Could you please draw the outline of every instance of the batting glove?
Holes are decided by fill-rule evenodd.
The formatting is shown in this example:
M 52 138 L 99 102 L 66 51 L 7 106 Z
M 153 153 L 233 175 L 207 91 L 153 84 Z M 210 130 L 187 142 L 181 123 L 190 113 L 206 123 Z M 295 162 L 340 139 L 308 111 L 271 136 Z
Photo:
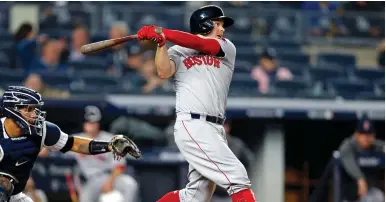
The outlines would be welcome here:
M 144 26 L 138 31 L 137 35 L 139 40 L 151 40 L 157 43 L 159 48 L 165 45 L 166 43 L 166 39 L 164 35 L 162 34 L 157 34 L 155 31 L 156 26 L 152 25 L 150 26 Z

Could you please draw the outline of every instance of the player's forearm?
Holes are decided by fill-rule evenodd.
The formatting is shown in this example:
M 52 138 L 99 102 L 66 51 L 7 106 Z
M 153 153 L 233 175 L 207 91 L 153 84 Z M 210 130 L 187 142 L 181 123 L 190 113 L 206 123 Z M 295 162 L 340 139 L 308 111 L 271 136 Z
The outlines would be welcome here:
M 214 39 L 210 38 L 203 38 L 189 33 L 176 30 L 164 29 L 163 31 L 165 35 L 167 40 L 184 47 L 193 49 L 210 55 L 215 56 L 219 53 L 221 47 L 218 41 Z
M 166 46 L 162 46 L 157 48 L 155 59 L 155 63 L 157 71 L 158 74 L 160 78 L 165 79 L 171 77 L 174 73 L 170 65 L 170 61 L 168 53 L 167 48 Z
M 111 151 L 111 150 L 110 146 L 108 142 L 101 141 L 97 141 L 87 138 L 86 138 L 75 136 L 74 138 L 74 142 L 71 150 L 78 153 L 87 154 L 92 154 L 105 153 Z
M 345 170 L 352 178 L 357 180 L 365 178 L 357 163 L 353 154 L 349 152 L 347 152 L 342 155 L 341 154 L 341 159 L 342 165 Z

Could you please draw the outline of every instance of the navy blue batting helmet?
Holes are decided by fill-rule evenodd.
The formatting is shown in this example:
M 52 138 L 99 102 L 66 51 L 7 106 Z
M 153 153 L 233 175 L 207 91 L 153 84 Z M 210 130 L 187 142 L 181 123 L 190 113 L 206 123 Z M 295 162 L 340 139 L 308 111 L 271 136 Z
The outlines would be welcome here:
M 42 130 L 45 119 L 45 112 L 40 110 L 44 103 L 41 96 L 38 92 L 31 89 L 25 87 L 19 86 L 9 86 L 7 90 L 4 92 L 1 103 L 2 113 L 5 117 L 10 118 L 23 130 L 24 134 L 35 134 L 42 135 Z M 31 111 L 28 110 L 23 113 L 30 113 L 22 115 L 20 109 L 26 107 L 30 107 Z
M 225 16 L 223 11 L 220 7 L 213 5 L 209 5 L 200 8 L 192 13 L 191 17 L 190 18 L 190 32 L 194 34 L 201 34 L 205 35 L 210 33 L 213 29 L 214 25 L 212 20 L 221 19 L 224 21 L 224 27 L 228 27 L 232 25 L 233 25 L 234 21 L 232 18 L 228 17 Z

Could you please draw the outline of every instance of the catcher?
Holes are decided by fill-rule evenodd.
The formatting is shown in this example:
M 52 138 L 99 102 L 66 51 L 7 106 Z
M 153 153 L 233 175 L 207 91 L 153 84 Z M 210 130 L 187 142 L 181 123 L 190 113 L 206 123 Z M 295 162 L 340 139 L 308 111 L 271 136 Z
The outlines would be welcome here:
M 38 154 L 43 146 L 54 151 L 66 152 L 71 150 L 78 153 L 94 155 L 108 152 L 112 152 L 117 160 L 129 154 L 138 159 L 141 157 L 141 153 L 135 143 L 122 135 L 117 135 L 112 138 L 110 142 L 106 141 L 101 141 L 75 136 L 70 136 L 60 130 L 58 126 L 45 120 L 46 113 L 40 109 L 44 104 L 41 95 L 37 92 L 31 89 L 19 86 L 11 86 L 4 92 L 0 107 L 1 111 L 0 126 L 0 202 L 33 202 L 33 200 L 21 192 L 25 187 Z

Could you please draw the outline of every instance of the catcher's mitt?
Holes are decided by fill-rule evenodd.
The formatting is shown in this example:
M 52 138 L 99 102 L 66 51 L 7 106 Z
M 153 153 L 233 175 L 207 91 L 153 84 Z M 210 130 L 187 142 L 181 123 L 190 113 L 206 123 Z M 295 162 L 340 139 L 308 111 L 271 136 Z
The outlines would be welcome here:
M 110 143 L 110 147 L 115 159 L 118 160 L 123 157 L 129 154 L 137 159 L 141 157 L 141 152 L 137 146 L 132 140 L 127 137 L 123 135 L 116 135 L 111 139 Z

